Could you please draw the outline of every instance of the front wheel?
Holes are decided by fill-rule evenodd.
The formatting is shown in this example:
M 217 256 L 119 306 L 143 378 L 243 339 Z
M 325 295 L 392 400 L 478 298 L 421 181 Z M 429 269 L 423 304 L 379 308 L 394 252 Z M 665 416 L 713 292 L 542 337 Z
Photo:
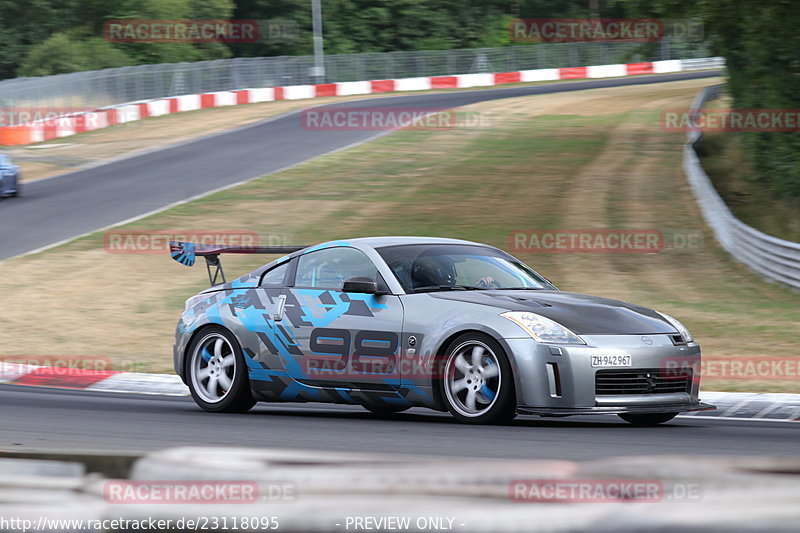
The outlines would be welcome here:
M 252 399 L 246 367 L 239 343 L 231 333 L 223 328 L 215 326 L 204 330 L 195 338 L 190 347 L 186 370 L 189 389 L 194 400 L 204 410 L 212 412 L 245 412 L 254 406 L 256 402 Z
M 625 421 L 636 426 L 655 426 L 673 419 L 679 413 L 668 413 L 646 414 L 634 414 L 627 413 L 617 415 Z
M 443 375 L 440 381 L 442 396 L 450 413 L 460 422 L 472 424 L 496 424 L 508 422 L 516 416 L 516 399 L 513 376 L 507 357 L 499 343 L 487 335 L 475 333 L 467 333 L 457 338 L 449 347 L 444 356 Z

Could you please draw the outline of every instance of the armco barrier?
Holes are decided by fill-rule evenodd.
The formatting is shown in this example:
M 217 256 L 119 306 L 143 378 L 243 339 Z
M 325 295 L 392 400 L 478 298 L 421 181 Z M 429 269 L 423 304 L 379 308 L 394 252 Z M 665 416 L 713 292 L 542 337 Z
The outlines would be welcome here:
M 701 58 L 682 60 L 668 60 L 640 63 L 526 70 L 511 72 L 469 74 L 330 83 L 314 85 L 292 85 L 281 87 L 256 88 L 185 95 L 122 104 L 88 113 L 65 116 L 52 123 L 36 122 L 20 126 L 0 127 L 0 145 L 24 145 L 68 136 L 109 126 L 172 113 L 207 108 L 282 100 L 293 100 L 323 97 L 361 95 L 403 91 L 484 87 L 512 83 L 605 78 L 649 74 L 659 74 L 724 67 L 723 58 Z
M 683 168 L 700 206 L 702 214 L 721 246 L 737 260 L 769 279 L 800 289 L 800 243 L 783 240 L 766 234 L 738 220 L 731 212 L 715 189 L 710 179 L 703 169 L 694 146 L 702 137 L 702 132 L 697 128 L 692 128 L 688 133 L 683 155 Z M 718 85 L 703 89 L 696 97 L 692 104 L 692 110 L 702 109 L 708 101 L 717 98 L 724 86 Z

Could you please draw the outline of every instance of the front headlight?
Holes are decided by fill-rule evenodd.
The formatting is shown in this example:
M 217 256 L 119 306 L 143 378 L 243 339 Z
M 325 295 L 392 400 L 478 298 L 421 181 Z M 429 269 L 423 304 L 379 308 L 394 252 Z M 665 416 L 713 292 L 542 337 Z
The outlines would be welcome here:
M 686 343 L 693 342 L 693 338 L 689 331 L 682 323 L 673 317 L 664 313 L 655 311 L 660 315 L 676 329 Z
M 516 323 L 526 331 L 531 337 L 540 342 L 545 343 L 568 344 L 585 344 L 585 342 L 577 335 L 560 324 L 543 316 L 530 312 L 506 312 L 499 315 Z

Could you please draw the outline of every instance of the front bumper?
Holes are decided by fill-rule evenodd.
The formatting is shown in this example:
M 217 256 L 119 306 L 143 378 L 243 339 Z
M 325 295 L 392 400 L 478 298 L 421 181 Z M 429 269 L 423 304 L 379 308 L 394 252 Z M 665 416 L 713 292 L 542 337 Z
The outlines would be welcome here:
M 539 343 L 531 339 L 503 339 L 512 356 L 516 386 L 518 409 L 520 413 L 554 416 L 600 413 L 663 413 L 715 409 L 712 405 L 702 403 L 699 398 L 700 364 L 700 348 L 697 343 L 675 344 L 670 335 L 582 335 L 587 345 L 551 345 Z M 630 355 L 630 367 L 592 367 L 592 355 Z
M 554 417 L 593 414 L 620 414 L 624 413 L 637 414 L 650 414 L 697 411 L 714 410 L 716 406 L 700 402 L 690 404 L 686 403 L 676 404 L 668 404 L 645 406 L 599 406 L 583 408 L 539 408 L 535 407 L 519 406 L 517 410 L 519 414 L 537 415 L 547 417 Z

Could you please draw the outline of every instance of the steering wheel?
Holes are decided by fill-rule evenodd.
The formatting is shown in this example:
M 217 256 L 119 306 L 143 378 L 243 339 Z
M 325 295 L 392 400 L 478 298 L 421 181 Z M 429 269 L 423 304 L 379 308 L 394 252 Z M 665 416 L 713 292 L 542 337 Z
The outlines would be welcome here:
M 491 277 L 487 276 L 487 277 L 482 278 L 477 281 L 476 285 L 482 288 L 488 288 L 486 289 L 495 288 L 501 288 L 502 285 Z

